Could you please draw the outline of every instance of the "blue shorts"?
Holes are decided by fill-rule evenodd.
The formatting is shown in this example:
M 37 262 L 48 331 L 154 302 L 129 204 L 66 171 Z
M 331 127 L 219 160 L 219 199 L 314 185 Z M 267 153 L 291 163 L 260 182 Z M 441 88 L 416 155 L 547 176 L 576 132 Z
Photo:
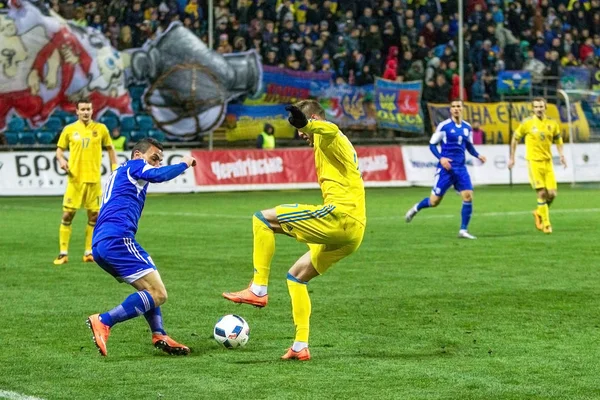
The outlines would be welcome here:
M 465 167 L 457 168 L 453 167 L 449 171 L 440 167 L 436 171 L 432 193 L 437 196 L 442 197 L 452 185 L 459 192 L 466 190 L 473 190 L 473 188 L 471 180 L 467 170 Z
M 95 262 L 103 269 L 121 282 L 131 283 L 150 273 L 156 269 L 153 260 L 145 250 L 136 242 L 134 238 L 112 238 L 103 240 L 94 244 L 92 249 Z

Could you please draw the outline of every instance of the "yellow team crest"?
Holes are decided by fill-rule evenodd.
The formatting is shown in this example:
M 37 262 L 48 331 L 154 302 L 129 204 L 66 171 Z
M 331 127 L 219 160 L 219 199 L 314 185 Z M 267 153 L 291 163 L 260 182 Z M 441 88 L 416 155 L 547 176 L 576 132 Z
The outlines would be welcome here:
M 396 111 L 396 95 L 394 94 L 386 95 L 382 93 L 379 96 L 379 102 L 382 109 L 391 112 Z
M 358 95 L 360 94 L 355 94 L 351 99 L 350 96 L 344 96 L 342 102 L 342 106 L 345 113 L 351 116 L 354 120 L 358 120 L 361 117 L 365 116 L 365 113 L 363 105 L 363 99 Z

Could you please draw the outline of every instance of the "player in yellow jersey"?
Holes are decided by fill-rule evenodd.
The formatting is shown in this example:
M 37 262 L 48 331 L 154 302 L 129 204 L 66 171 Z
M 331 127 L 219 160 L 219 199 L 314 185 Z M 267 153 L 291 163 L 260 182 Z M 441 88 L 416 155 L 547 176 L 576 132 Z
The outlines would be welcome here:
M 513 168 L 515 162 L 514 158 L 517 145 L 521 139 L 525 137 L 526 157 L 528 164 L 531 186 L 536 190 L 538 202 L 537 209 L 533 211 L 537 229 L 548 234 L 552 233 L 552 228 L 549 216 L 549 207 L 557 193 L 557 184 L 553 167 L 551 149 L 552 143 L 556 144 L 560 157 L 561 164 L 566 168 L 566 163 L 563 151 L 563 142 L 559 126 L 556 121 L 546 117 L 547 104 L 545 98 L 534 98 L 533 103 L 533 109 L 534 115 L 524 120 L 514 133 L 510 150 L 509 170 Z
M 291 299 L 293 318 L 296 330 L 294 344 L 281 359 L 310 360 L 308 345 L 311 305 L 306 284 L 312 279 L 326 272 L 332 265 L 356 251 L 362 242 L 366 223 L 365 191 L 356 153 L 350 141 L 335 124 L 325 121 L 325 112 L 318 102 L 313 100 L 305 100 L 285 108 L 292 114 L 288 121 L 298 129 L 301 137 L 314 147 L 316 170 L 323 197 L 323 205 L 286 204 L 255 213 L 253 219 L 254 248 L 253 253 L 254 276 L 251 284 L 247 289 L 232 293 L 222 293 L 225 298 L 234 302 L 250 304 L 259 307 L 266 307 L 268 298 L 267 289 L 271 263 L 275 249 L 275 233 L 288 235 L 308 245 L 309 251 L 299 258 L 289 270 L 287 276 L 287 284 Z
M 77 210 L 83 207 L 87 209 L 88 221 L 86 228 L 84 262 L 93 262 L 92 249 L 92 235 L 100 207 L 100 201 L 102 193 L 101 182 L 101 171 L 102 151 L 103 147 L 107 149 L 113 171 L 117 165 L 117 159 L 107 127 L 103 124 L 92 120 L 93 109 L 91 103 L 87 100 L 77 101 L 76 111 L 79 120 L 66 126 L 61 133 L 57 146 L 56 157 L 62 169 L 68 173 L 68 179 L 67 188 L 63 200 L 63 213 L 59 233 L 59 239 L 60 253 L 54 261 L 55 266 L 68 263 L 68 250 L 72 229 L 71 224 Z M 64 151 L 69 151 L 69 160 L 65 158 Z

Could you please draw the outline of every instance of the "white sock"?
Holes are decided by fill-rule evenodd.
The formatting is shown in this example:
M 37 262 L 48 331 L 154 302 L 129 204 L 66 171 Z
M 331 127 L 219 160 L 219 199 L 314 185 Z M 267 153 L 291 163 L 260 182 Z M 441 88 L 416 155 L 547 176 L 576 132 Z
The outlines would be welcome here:
M 295 341 L 292 347 L 292 350 L 296 352 L 298 352 L 302 350 L 303 349 L 308 347 L 308 343 L 304 342 L 297 342 Z
M 90 251 L 85 251 L 84 254 L 85 256 L 92 255 L 92 252 Z
M 259 285 L 252 283 L 250 290 L 257 296 L 263 296 L 267 294 L 267 288 L 269 288 L 265 285 Z
M 68 252 L 60 252 L 59 255 L 68 255 Z

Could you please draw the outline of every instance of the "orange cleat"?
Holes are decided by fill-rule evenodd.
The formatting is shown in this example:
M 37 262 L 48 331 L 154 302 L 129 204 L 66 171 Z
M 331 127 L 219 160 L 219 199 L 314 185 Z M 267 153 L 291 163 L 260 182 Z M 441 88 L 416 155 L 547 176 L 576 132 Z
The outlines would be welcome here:
M 552 234 L 553 231 L 551 225 L 548 225 L 543 228 L 543 232 L 546 234 Z
M 92 338 L 102 356 L 107 356 L 107 352 L 106 343 L 110 334 L 110 327 L 101 322 L 99 318 L 99 314 L 95 314 L 88 317 L 87 323 L 88 327 L 92 330 L 93 336 Z
M 266 306 L 268 301 L 268 294 L 261 296 L 257 296 L 248 288 L 241 291 L 235 292 L 227 292 L 223 293 L 223 297 L 233 302 L 238 303 L 243 303 L 252 305 L 256 307 L 261 308 Z
M 543 226 L 543 221 L 541 215 L 536 211 L 538 210 L 534 210 L 533 212 L 535 223 L 536 229 L 542 231 L 544 227 Z
M 179 343 L 172 339 L 168 335 L 154 334 L 152 336 L 152 341 L 155 347 L 171 355 L 187 355 L 190 353 L 190 349 L 186 346 Z
M 54 265 L 62 265 L 68 263 L 68 255 L 66 254 L 59 254 L 55 260 L 53 262 Z
M 83 258 L 83 262 L 87 263 L 88 262 L 93 262 L 95 261 L 92 254 L 91 253 L 89 254 L 84 254 Z
M 292 360 L 307 361 L 311 359 L 310 353 L 308 347 L 306 347 L 301 350 L 297 352 L 290 348 L 287 350 L 286 354 L 281 357 L 282 360 Z

